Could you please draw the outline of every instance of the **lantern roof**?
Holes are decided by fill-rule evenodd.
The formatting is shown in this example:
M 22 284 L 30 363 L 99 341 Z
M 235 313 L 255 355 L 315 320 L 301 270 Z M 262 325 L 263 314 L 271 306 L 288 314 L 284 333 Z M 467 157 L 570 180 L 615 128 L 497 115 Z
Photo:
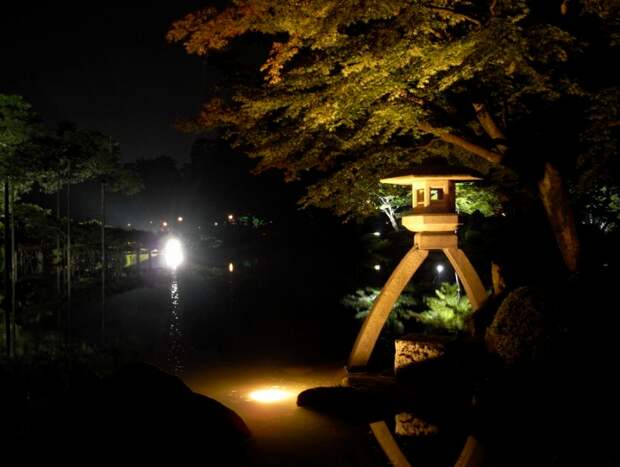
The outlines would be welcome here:
M 401 185 L 412 185 L 414 182 L 424 180 L 440 180 L 463 181 L 473 181 L 482 179 L 476 172 L 465 168 L 445 165 L 441 166 L 426 166 L 421 166 L 381 179 L 381 183 Z

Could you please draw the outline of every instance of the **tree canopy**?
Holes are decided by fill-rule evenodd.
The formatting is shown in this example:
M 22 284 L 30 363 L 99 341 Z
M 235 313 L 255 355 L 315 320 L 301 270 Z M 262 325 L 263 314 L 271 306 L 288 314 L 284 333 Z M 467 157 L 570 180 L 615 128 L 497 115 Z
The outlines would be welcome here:
M 272 47 L 260 70 L 265 80 L 259 85 L 237 83 L 229 96 L 214 96 L 188 128 L 197 130 L 224 127 L 229 138 L 259 160 L 257 170 L 281 169 L 289 181 L 302 178 L 311 184 L 302 204 L 329 208 L 340 214 L 367 214 L 375 205 L 368 200 L 379 190 L 378 179 L 431 157 L 439 156 L 476 169 L 502 184 L 518 178 L 523 187 L 536 188 L 564 254 L 576 257 L 578 248 L 563 173 L 586 191 L 604 179 L 613 183 L 617 174 L 617 113 L 619 98 L 617 73 L 607 67 L 608 59 L 617 55 L 620 8 L 612 1 L 539 2 L 520 0 L 473 2 L 462 0 L 416 1 L 304 0 L 281 2 L 273 0 L 237 0 L 221 11 L 210 7 L 191 14 L 173 24 L 167 39 L 183 43 L 189 54 L 205 55 L 234 48 L 240 38 L 259 33 L 269 38 Z M 565 259 L 570 269 L 576 269 L 575 260 Z

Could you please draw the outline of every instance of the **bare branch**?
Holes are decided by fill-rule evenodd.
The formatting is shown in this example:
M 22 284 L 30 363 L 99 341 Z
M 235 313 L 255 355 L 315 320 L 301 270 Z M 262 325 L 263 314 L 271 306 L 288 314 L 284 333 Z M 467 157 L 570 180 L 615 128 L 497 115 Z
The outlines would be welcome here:
M 442 15 L 471 22 L 479 27 L 481 26 L 480 21 L 476 19 L 462 13 L 457 12 L 449 8 L 432 5 L 427 5 L 426 7 L 432 10 L 437 12 Z
M 493 118 L 487 109 L 485 104 L 477 102 L 472 104 L 476 113 L 476 116 L 480 124 L 487 134 L 494 142 L 497 149 L 503 155 L 508 149 L 507 145 L 503 144 L 506 140 L 506 137 L 502 130 L 498 127 Z
M 445 142 L 452 144 L 465 150 L 494 164 L 498 164 L 502 162 L 503 155 L 485 148 L 456 135 L 451 134 L 445 130 L 435 127 L 426 122 L 422 122 L 417 126 L 423 131 L 433 134 Z

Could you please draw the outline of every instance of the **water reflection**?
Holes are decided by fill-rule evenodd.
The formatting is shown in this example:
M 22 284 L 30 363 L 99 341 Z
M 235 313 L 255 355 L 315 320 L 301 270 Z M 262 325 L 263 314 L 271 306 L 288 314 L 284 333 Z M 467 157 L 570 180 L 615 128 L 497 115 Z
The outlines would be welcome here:
M 182 310 L 180 304 L 178 280 L 176 273 L 173 272 L 170 285 L 170 299 L 169 304 L 170 312 L 168 330 L 169 343 L 167 360 L 168 366 L 174 375 L 181 375 L 184 370 L 184 359 L 185 347 L 183 338 L 182 317 Z

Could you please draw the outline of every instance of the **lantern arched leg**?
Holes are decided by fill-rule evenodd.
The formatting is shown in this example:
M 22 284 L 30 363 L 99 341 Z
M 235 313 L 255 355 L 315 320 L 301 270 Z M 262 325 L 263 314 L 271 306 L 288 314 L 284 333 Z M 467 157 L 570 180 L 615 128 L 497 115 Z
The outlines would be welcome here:
M 411 465 L 398 445 L 396 440 L 390 431 L 386 421 L 372 422 L 370 426 L 372 432 L 392 465 L 396 467 L 411 467 Z
M 445 248 L 442 250 L 452 265 L 463 285 L 470 303 L 474 311 L 478 310 L 486 300 L 487 294 L 485 289 L 477 273 L 465 254 L 460 248 Z
M 395 303 L 414 274 L 429 254 L 428 250 L 423 250 L 413 247 L 403 258 L 390 276 L 374 303 L 362 326 L 354 344 L 348 363 L 349 368 L 357 368 L 366 366 L 381 331 Z

